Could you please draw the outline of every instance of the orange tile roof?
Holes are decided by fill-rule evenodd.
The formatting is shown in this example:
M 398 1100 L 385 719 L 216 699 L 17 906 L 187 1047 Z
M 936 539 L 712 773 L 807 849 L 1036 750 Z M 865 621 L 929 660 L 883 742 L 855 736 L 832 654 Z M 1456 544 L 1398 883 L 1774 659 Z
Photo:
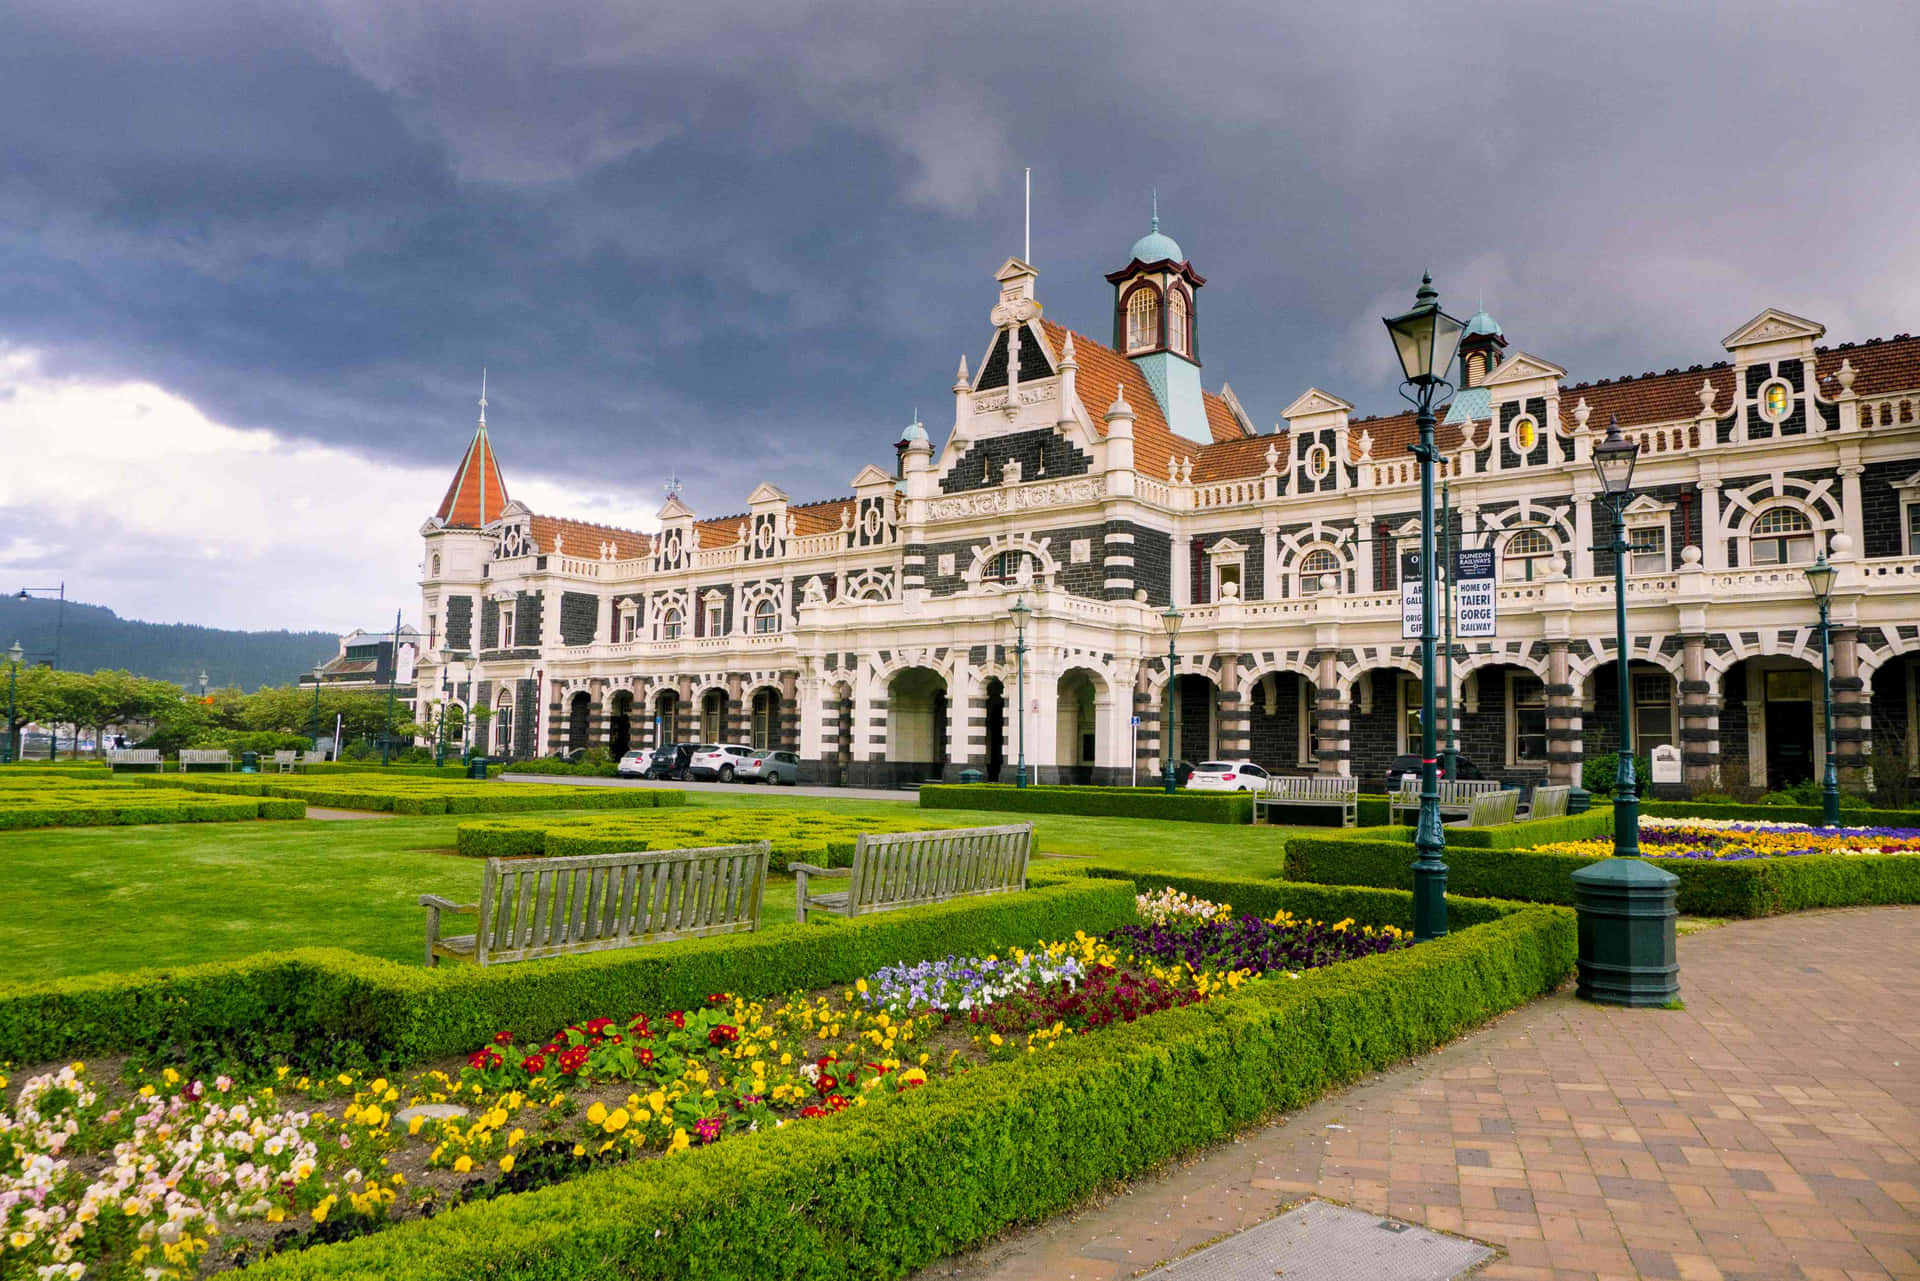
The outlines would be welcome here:
M 635 559 L 646 555 L 650 547 L 650 539 L 645 534 L 616 527 L 558 517 L 532 515 L 529 520 L 529 532 L 540 552 L 550 553 L 555 550 L 557 539 L 564 539 L 563 551 L 567 554 L 589 559 L 598 558 L 601 544 L 610 541 L 615 543 L 617 559 Z
M 1174 434 L 1145 377 L 1134 363 L 1095 339 L 1073 330 L 1077 367 L 1076 380 L 1080 399 L 1100 435 L 1106 435 L 1105 414 L 1121 389 L 1134 413 L 1134 454 L 1136 471 L 1155 479 L 1165 479 L 1170 459 L 1198 458 L 1207 447 Z M 1246 434 L 1230 409 L 1218 395 L 1202 392 L 1209 426 L 1215 441 L 1241 439 Z M 1070 330 L 1043 317 L 1040 322 L 1057 358 Z
M 1817 349 L 1817 369 L 1822 393 L 1830 398 L 1839 392 L 1837 373 L 1842 363 L 1850 361 L 1856 372 L 1852 390 L 1860 396 L 1875 396 L 1920 388 L 1920 340 L 1906 334 L 1897 334 L 1893 338 Z M 1835 375 L 1835 381 L 1828 382 L 1828 375 Z
M 1266 450 L 1270 445 L 1280 447 L 1284 459 L 1289 442 L 1284 434 L 1270 435 L 1239 436 L 1230 440 L 1220 440 L 1196 451 L 1193 480 L 1200 483 L 1262 475 L 1266 469 Z
M 1637 426 L 1695 418 L 1700 412 L 1699 389 L 1703 381 L 1710 381 L 1715 389 L 1714 412 L 1724 415 L 1733 402 L 1733 370 L 1723 364 L 1589 383 L 1560 386 L 1562 421 L 1571 429 L 1574 408 L 1583 397 L 1589 406 L 1588 431 L 1603 433 L 1611 416 L 1618 415 L 1622 426 Z
M 481 528 L 486 522 L 498 517 L 509 500 L 483 423 L 478 428 L 435 516 L 445 525 L 462 528 Z
M 850 522 L 855 501 L 851 498 L 840 498 L 789 507 L 789 512 L 794 518 L 794 531 L 797 536 L 807 536 L 835 531 L 842 527 L 841 513 L 845 511 Z

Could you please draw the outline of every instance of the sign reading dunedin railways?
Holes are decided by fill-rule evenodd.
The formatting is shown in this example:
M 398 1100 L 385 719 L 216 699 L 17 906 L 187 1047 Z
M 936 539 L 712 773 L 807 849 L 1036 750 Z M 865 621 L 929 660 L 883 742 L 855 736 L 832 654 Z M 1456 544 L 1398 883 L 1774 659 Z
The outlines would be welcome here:
M 1494 552 L 1490 549 L 1460 550 L 1455 551 L 1454 573 L 1455 637 L 1493 637 L 1497 619 L 1497 595 L 1494 568 Z

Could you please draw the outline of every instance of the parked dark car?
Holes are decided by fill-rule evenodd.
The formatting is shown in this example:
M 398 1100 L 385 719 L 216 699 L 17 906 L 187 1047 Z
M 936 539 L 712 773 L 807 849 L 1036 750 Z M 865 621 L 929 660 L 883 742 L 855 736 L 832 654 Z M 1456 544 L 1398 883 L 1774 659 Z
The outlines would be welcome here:
M 1193 762 L 1177 758 L 1173 763 L 1176 787 L 1185 788 L 1196 767 Z M 1160 785 L 1165 775 L 1157 774 L 1151 782 L 1143 781 L 1143 785 L 1150 786 Z
M 1417 754 L 1403 754 L 1393 757 L 1386 771 L 1386 786 L 1389 791 L 1397 789 L 1401 776 L 1410 774 L 1418 777 L 1421 769 L 1421 757 Z M 1454 777 L 1461 780 L 1475 781 L 1483 780 L 1487 777 L 1470 757 L 1456 753 Z M 1438 777 L 1445 778 L 1445 758 L 1442 754 Z
M 670 745 L 655 752 L 643 777 L 670 780 L 684 780 L 689 777 L 688 770 L 692 755 L 705 745 L 698 743 L 681 743 Z

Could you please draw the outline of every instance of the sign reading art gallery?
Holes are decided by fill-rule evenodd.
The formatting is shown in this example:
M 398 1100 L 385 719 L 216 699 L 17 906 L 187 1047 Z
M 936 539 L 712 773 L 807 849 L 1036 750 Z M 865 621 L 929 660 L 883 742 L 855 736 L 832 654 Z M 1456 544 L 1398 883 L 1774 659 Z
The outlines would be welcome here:
M 1403 639 L 1421 639 L 1423 626 L 1423 585 L 1419 552 L 1406 552 L 1401 555 L 1400 576 Z
M 1497 617 L 1497 595 L 1494 571 L 1494 553 L 1491 549 L 1461 550 L 1455 552 L 1454 569 L 1455 635 L 1462 638 L 1477 637 L 1492 637 L 1495 633 Z

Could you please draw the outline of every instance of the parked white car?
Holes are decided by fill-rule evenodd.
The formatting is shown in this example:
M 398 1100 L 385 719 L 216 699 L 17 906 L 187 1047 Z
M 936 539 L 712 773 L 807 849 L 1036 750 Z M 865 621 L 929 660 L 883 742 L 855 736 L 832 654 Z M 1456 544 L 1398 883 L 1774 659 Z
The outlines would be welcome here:
M 651 763 L 652 753 L 648 748 L 626 752 L 616 765 L 617 774 L 622 777 L 643 777 Z
M 1256 792 L 1265 786 L 1270 776 L 1265 769 L 1250 762 L 1208 761 L 1196 765 L 1186 784 L 1187 790 Z
M 736 744 L 705 745 L 691 756 L 687 768 L 690 776 L 697 779 L 716 779 L 722 782 L 733 782 L 742 767 L 757 755 L 752 746 Z
M 756 753 L 748 760 L 737 767 L 736 777 L 743 782 L 762 782 L 772 785 L 792 785 L 797 783 L 799 760 L 798 754 L 788 751 L 766 751 Z

